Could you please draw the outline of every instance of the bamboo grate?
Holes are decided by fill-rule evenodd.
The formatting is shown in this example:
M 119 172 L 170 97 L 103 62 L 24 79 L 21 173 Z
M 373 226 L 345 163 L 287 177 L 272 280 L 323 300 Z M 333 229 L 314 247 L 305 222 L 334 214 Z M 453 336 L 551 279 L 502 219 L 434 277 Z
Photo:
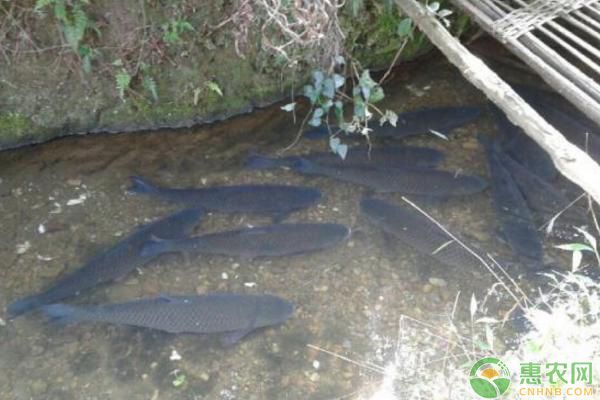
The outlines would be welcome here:
M 600 125 L 600 85 L 597 80 L 600 76 L 600 0 L 451 0 L 454 4 L 473 18 L 481 27 L 498 40 L 535 71 L 552 87 L 570 101 L 590 118 Z

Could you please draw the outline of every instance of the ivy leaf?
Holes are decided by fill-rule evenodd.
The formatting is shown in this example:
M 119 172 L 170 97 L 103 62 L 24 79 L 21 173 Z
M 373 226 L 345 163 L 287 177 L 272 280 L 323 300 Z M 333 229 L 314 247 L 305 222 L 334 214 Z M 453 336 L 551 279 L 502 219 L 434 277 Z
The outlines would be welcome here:
M 370 95 L 369 100 L 371 103 L 375 103 L 380 101 L 385 97 L 383 89 L 379 86 L 375 86 L 372 91 Z
M 313 70 L 312 76 L 313 74 L 313 80 L 314 86 L 316 91 L 320 91 L 323 83 L 324 77 L 324 75 L 322 71 L 318 70 L 314 71 Z
M 345 160 L 347 155 L 348 149 L 348 145 L 344 144 L 339 144 L 337 147 L 337 154 L 344 160 Z
M 312 105 L 315 103 L 318 95 L 315 89 L 312 85 L 305 85 L 303 89 L 304 96 L 308 98 Z
M 323 109 L 319 107 L 314 110 L 310 121 L 309 120 L 309 125 L 316 127 L 320 126 L 322 122 L 322 117 L 324 113 Z
M 412 37 L 412 21 L 410 18 L 406 18 L 401 21 L 400 22 L 397 27 L 397 33 L 401 38 L 408 37 Z
M 333 74 L 332 78 L 333 78 L 335 89 L 338 89 L 343 86 L 345 82 L 345 78 L 342 75 L 338 74 Z
M 322 92 L 323 96 L 324 96 L 330 99 L 333 99 L 335 95 L 335 84 L 333 79 L 329 78 L 328 78 L 323 81 L 323 87 Z

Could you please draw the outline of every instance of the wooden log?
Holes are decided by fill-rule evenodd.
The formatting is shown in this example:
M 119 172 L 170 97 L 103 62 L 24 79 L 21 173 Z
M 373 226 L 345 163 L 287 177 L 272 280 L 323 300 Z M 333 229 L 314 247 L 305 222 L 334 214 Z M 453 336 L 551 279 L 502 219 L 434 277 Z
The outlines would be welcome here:
M 593 121 L 600 125 L 600 109 L 597 105 L 600 100 L 600 85 L 590 77 L 568 62 L 557 52 L 531 33 L 525 33 L 521 37 L 507 41 L 505 45 L 532 69 L 538 73 L 543 80 L 570 101 Z M 497 8 L 494 3 L 486 0 L 479 2 L 475 2 L 471 0 L 451 0 L 460 8 L 465 11 L 484 29 L 491 35 L 495 34 L 492 27 L 496 19 L 504 15 L 503 11 Z M 487 7 L 480 10 L 483 5 Z
M 600 203 L 600 166 L 582 150 L 568 141 L 563 135 L 547 122 L 505 82 L 481 60 L 472 54 L 455 38 L 449 33 L 437 19 L 436 16 L 415 0 L 396 0 L 397 6 L 427 35 L 429 39 L 460 71 L 466 79 L 479 89 L 484 92 L 489 99 L 506 113 L 507 117 L 514 123 L 519 126 L 550 155 L 557 169 L 565 176 L 578 185 L 592 197 L 596 202 Z

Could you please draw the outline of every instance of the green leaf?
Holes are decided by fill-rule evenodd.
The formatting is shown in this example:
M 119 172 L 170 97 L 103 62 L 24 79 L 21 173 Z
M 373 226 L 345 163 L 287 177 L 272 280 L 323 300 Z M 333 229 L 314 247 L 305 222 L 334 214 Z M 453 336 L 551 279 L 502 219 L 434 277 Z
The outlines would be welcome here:
M 222 97 L 223 95 L 223 93 L 219 85 L 216 83 L 212 81 L 209 81 L 205 82 L 205 84 L 208 89 L 218 94 L 218 95 Z
M 344 160 L 345 160 L 347 155 L 348 149 L 348 145 L 344 144 L 339 144 L 337 147 L 337 154 Z
M 319 70 L 316 70 L 312 72 L 314 87 L 317 92 L 320 92 L 323 83 L 324 77 L 324 76 L 323 72 Z
M 334 82 L 335 89 L 339 89 L 341 87 L 345 84 L 345 79 L 342 75 L 336 74 L 334 73 L 332 77 L 332 78 Z
M 154 79 L 150 76 L 144 76 L 142 83 L 143 87 L 150 93 L 154 101 L 158 101 L 158 92 L 157 85 Z
M 381 101 L 384 97 L 385 97 L 383 89 L 379 86 L 375 86 L 377 87 L 374 87 L 371 93 L 369 98 L 369 102 L 374 103 Z
M 304 96 L 308 98 L 311 103 L 311 104 L 315 104 L 318 95 L 313 86 L 311 85 L 305 85 L 303 89 Z
M 409 18 L 404 18 L 398 25 L 397 30 L 397 34 L 402 38 L 412 36 L 412 20 Z
M 323 87 L 322 92 L 323 96 L 328 97 L 326 98 L 333 99 L 335 96 L 335 84 L 333 80 L 334 79 L 328 78 L 323 81 Z
M 359 80 L 359 86 L 364 87 L 366 87 L 370 89 L 376 86 L 378 84 L 371 78 L 370 73 L 370 71 L 367 69 L 363 71 Z
M 115 75 L 116 86 L 119 96 L 123 102 L 125 100 L 125 91 L 129 88 L 131 81 L 131 76 L 128 71 L 123 68 Z
M 310 121 L 309 120 L 309 125 L 316 127 L 320 126 L 322 122 L 322 117 L 324 113 L 323 109 L 319 107 L 314 110 Z
M 573 251 L 588 251 L 593 252 L 593 248 L 588 245 L 581 243 L 571 243 L 567 244 L 555 245 L 554 247 L 562 250 Z

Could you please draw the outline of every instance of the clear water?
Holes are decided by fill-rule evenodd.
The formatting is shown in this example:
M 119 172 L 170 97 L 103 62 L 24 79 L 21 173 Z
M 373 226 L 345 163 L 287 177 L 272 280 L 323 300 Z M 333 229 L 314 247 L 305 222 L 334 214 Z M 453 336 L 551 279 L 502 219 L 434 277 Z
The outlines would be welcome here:
M 222 349 L 214 337 L 169 334 L 147 330 L 98 324 L 86 324 L 64 327 L 50 325 L 35 313 L 8 322 L 4 315 L 0 329 L 0 399 L 307 399 L 368 398 L 379 386 L 383 376 L 363 363 L 385 364 L 392 356 L 401 314 L 435 325 L 449 314 L 460 291 L 455 318 L 458 326 L 469 320 L 468 305 L 472 292 L 480 299 L 495 280 L 484 270 L 460 270 L 448 268 L 387 237 L 358 214 L 358 204 L 364 188 L 323 178 L 307 178 L 288 171 L 246 171 L 240 165 L 249 151 L 271 154 L 290 144 L 296 133 L 290 117 L 276 106 L 226 122 L 187 130 L 67 138 L 32 147 L 0 153 L 0 238 L 0 309 L 18 297 L 37 291 L 140 225 L 177 209 L 153 199 L 125 194 L 129 175 L 140 175 L 169 186 L 207 186 L 215 184 L 284 183 L 315 186 L 325 194 L 316 207 L 293 214 L 291 221 L 332 221 L 352 226 L 353 236 L 343 245 L 313 254 L 284 258 L 247 261 L 221 257 L 199 257 L 187 263 L 177 256 L 167 256 L 121 281 L 82 295 L 76 302 L 117 302 L 164 293 L 200 293 L 222 291 L 277 294 L 298 304 L 296 315 L 282 326 L 261 331 L 232 348 Z M 388 97 L 383 107 L 399 111 L 434 106 L 478 104 L 485 99 L 452 68 L 440 62 L 404 74 L 400 69 L 386 88 Z M 488 251 L 506 251 L 494 240 L 496 225 L 487 192 L 464 199 L 419 204 L 451 229 L 483 243 Z M 443 168 L 486 175 L 485 160 L 473 134 L 492 129 L 491 121 L 484 117 L 476 123 L 454 131 L 449 142 L 428 134 L 405 142 L 434 147 L 448 154 Z M 251 224 L 268 223 L 266 219 L 244 216 L 210 215 L 196 232 L 219 231 Z M 327 149 L 327 142 L 302 140 L 290 153 Z M 357 361 L 361 366 L 307 346 L 316 346 Z M 490 312 L 496 316 L 507 310 L 512 304 L 509 300 Z M 174 382 L 179 375 L 186 379 L 179 387 Z M 391 195 L 386 198 L 401 203 L 400 196 Z M 424 338 L 423 349 L 432 349 Z M 173 359 L 174 352 L 182 359 Z

